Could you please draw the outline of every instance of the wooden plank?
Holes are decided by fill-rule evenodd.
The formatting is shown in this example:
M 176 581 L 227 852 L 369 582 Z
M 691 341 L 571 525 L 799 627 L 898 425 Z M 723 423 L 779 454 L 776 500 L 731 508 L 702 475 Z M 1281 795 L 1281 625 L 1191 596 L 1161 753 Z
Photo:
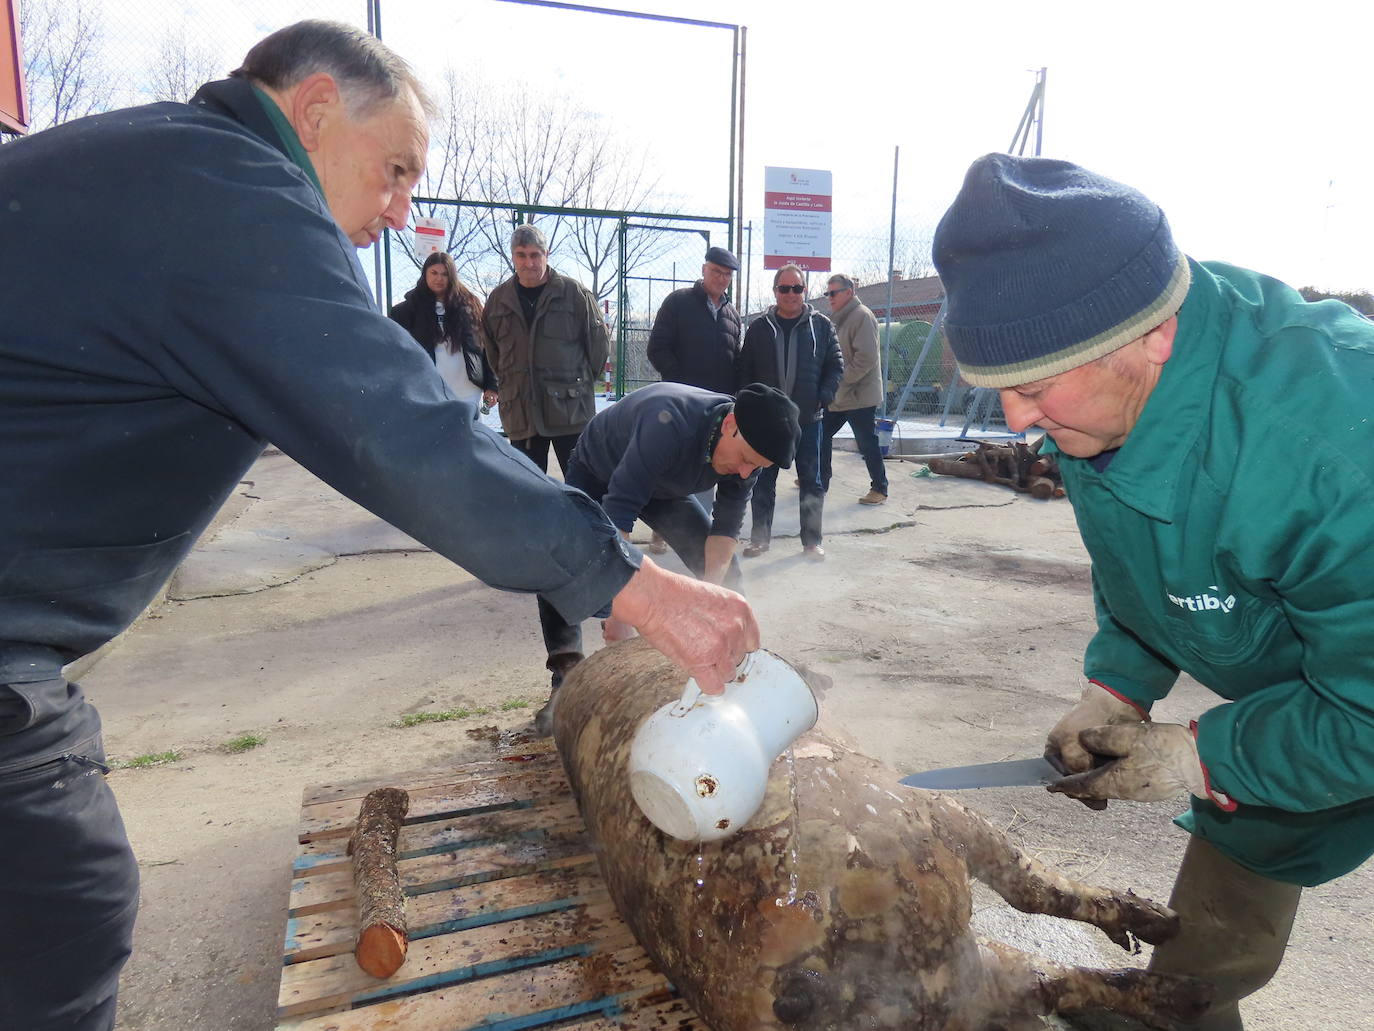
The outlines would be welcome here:
M 394 976 L 381 981 L 360 970 L 351 953 L 295 964 L 284 968 L 279 995 L 278 1017 L 318 1013 L 323 1009 L 355 1006 L 450 985 L 493 974 L 577 956 L 626 948 L 633 945 L 633 937 L 605 895 L 597 902 L 412 941 L 404 964 Z
M 580 823 L 536 836 L 474 846 L 462 849 L 421 855 L 399 861 L 397 867 L 403 892 L 410 896 L 545 868 L 590 853 L 590 847 Z M 345 864 L 327 871 L 296 878 L 292 881 L 288 905 L 292 917 L 352 904 L 354 889 L 351 869 Z
M 565 908 L 605 896 L 605 888 L 591 855 L 585 855 L 545 870 L 411 897 L 407 901 L 408 932 L 412 940 L 461 928 Z M 288 918 L 284 959 L 287 964 L 351 952 L 357 931 L 355 907 L 351 903 L 340 907 Z
M 413 790 L 407 787 L 411 802 L 407 822 L 412 823 L 475 811 L 502 808 L 528 808 L 542 801 L 570 797 L 571 793 L 561 767 L 534 766 L 521 768 L 503 775 L 423 787 Z M 355 823 L 359 806 L 358 799 L 349 798 L 309 805 L 303 808 L 299 840 L 303 843 L 319 837 L 347 836 Z
M 469 814 L 448 819 L 402 826 L 398 845 L 398 857 L 402 859 L 414 858 L 427 853 L 465 848 L 496 841 L 545 836 L 550 833 L 563 833 L 572 828 L 581 828 L 580 816 L 572 799 L 557 799 L 529 808 Z M 298 877 L 323 873 L 348 865 L 347 837 L 320 837 L 304 843 L 293 868 L 293 876 Z
M 674 998 L 668 1001 L 639 1007 L 616 1017 L 602 1017 L 561 1026 L 559 1031 L 674 1031 L 711 1031 L 708 1027 L 681 998 Z
M 459 767 L 427 768 L 420 770 L 392 774 L 384 778 L 373 777 L 311 786 L 304 794 L 303 806 L 352 798 L 360 800 L 374 788 L 389 786 L 405 786 L 408 790 L 454 783 L 456 775 L 460 769 L 464 778 L 481 774 L 500 775 L 528 764 L 545 767 L 562 766 L 550 741 L 532 743 L 526 747 L 487 759 L 466 763 Z
M 609 1016 L 634 1009 L 638 1001 L 652 994 L 658 1002 L 666 993 L 666 982 L 637 945 L 612 952 L 572 957 L 555 963 L 502 974 L 347 1011 L 286 1021 L 279 1025 L 279 1031 L 466 1031 L 477 1029 L 500 1031 L 546 1026 L 597 1013 Z

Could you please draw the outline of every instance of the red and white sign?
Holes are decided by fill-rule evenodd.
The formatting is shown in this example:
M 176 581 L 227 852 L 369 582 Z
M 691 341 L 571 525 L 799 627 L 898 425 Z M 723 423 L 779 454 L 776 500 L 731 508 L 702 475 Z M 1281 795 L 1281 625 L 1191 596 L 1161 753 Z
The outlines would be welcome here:
M 832 177 L 830 171 L 773 167 L 765 167 L 764 265 L 765 269 L 777 269 L 790 262 L 807 271 L 829 271 L 831 267 L 831 215 Z
M 415 249 L 417 254 L 426 256 L 430 254 L 442 251 L 447 233 L 447 227 L 441 219 L 433 218 L 416 217 L 414 226 L 415 240 Z

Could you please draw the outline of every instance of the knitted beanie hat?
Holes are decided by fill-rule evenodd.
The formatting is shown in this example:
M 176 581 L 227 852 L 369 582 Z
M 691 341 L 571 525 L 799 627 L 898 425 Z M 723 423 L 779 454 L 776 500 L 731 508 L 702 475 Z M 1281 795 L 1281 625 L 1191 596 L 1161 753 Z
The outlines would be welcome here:
M 947 296 L 945 331 L 964 376 L 973 385 L 1000 388 L 1033 382 L 1093 361 L 1144 335 L 1180 310 L 1191 282 L 1187 258 L 1176 249 L 1164 212 L 1138 191 L 1064 161 L 993 153 L 974 161 L 956 198 L 941 220 L 934 236 L 933 258 Z
M 789 468 L 795 455 L 801 434 L 798 408 L 787 394 L 776 388 L 760 383 L 754 383 L 741 388 L 736 395 L 734 413 L 739 431 L 745 442 L 756 452 L 782 469 Z

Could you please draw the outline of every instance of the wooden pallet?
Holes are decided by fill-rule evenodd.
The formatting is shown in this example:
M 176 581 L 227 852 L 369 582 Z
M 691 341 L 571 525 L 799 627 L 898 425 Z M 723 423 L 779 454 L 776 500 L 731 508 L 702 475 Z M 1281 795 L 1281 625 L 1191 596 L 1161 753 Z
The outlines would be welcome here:
M 294 867 L 278 1008 L 278 1031 L 517 1031 L 540 1028 L 591 1031 L 706 1028 L 652 964 L 615 911 L 597 869 L 559 761 L 548 742 L 515 740 L 499 743 L 492 759 L 469 763 L 438 775 L 309 788 L 304 794 L 299 855 Z M 399 872 L 407 900 L 410 945 L 405 965 L 390 979 L 376 979 L 359 970 L 352 955 L 357 923 L 350 863 L 344 852 L 364 794 L 387 783 L 407 789 L 411 806 L 401 834 Z

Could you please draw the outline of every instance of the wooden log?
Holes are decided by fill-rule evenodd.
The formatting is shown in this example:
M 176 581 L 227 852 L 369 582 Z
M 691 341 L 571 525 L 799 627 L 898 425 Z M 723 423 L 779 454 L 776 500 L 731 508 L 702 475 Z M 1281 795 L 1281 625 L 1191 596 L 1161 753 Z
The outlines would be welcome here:
M 408 946 L 405 901 L 400 885 L 397 867 L 397 846 L 400 829 L 409 807 L 409 795 L 401 788 L 387 787 L 374 790 L 363 799 L 355 831 L 350 839 L 348 851 L 352 858 L 355 890 L 359 920 L 359 931 L 354 952 L 358 966 L 373 977 L 388 978 L 404 963 Z

